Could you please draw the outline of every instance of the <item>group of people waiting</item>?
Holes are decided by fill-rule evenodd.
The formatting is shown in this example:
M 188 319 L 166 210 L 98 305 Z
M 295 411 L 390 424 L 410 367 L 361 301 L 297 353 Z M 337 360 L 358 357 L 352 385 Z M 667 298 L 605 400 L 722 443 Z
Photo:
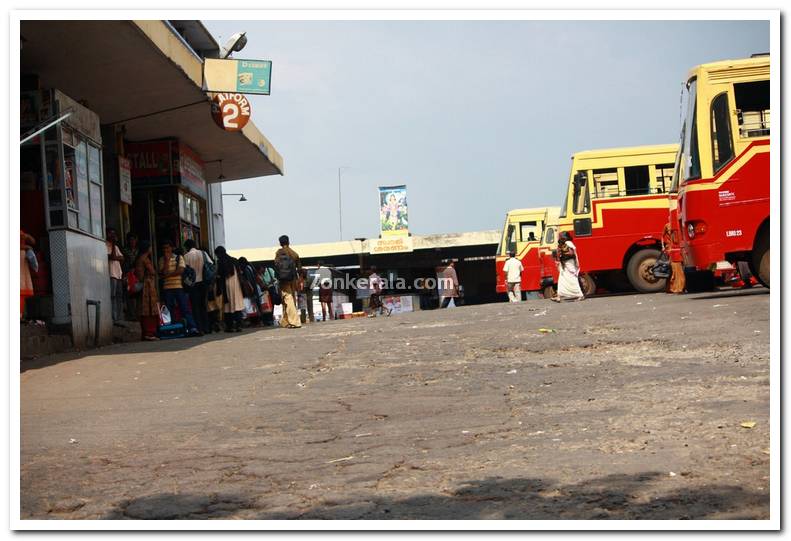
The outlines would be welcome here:
M 238 259 L 229 255 L 223 246 L 216 247 L 212 256 L 198 248 L 194 240 L 188 238 L 180 248 L 168 240 L 160 242 L 161 257 L 155 262 L 151 243 L 129 233 L 125 247 L 118 246 L 116 231 L 107 229 L 107 252 L 111 284 L 112 314 L 114 325 L 123 326 L 123 319 L 140 320 L 143 340 L 157 340 L 164 306 L 175 321 L 183 321 L 187 336 L 199 336 L 221 331 L 224 323 L 224 332 L 241 332 L 245 316 L 264 326 L 274 326 L 273 307 L 282 303 L 284 307 L 281 326 L 295 328 L 301 324 L 296 308 L 295 294 L 301 269 L 298 255 L 289 247 L 287 235 L 280 238 L 281 248 L 276 254 L 275 267 L 261 264 L 254 268 L 244 257 Z

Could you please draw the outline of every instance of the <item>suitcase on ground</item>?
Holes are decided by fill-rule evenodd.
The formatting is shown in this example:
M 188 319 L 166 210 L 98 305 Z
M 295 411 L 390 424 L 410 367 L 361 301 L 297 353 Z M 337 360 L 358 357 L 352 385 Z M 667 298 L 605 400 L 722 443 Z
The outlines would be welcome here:
M 157 332 L 159 339 L 168 339 L 181 338 L 186 336 L 186 325 L 182 322 L 179 322 L 166 325 L 160 325 Z

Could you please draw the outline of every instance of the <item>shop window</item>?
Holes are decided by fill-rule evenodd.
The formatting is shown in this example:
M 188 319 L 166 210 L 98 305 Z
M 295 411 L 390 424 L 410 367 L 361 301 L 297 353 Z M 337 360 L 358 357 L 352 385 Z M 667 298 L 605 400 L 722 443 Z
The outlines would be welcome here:
M 534 221 L 529 221 L 525 222 L 520 222 L 520 236 L 521 242 L 529 242 L 538 240 L 538 237 L 540 237 L 540 222 Z
M 627 196 L 636 195 L 645 195 L 650 193 L 650 177 L 648 167 L 647 165 L 643 166 L 626 167 L 624 170 L 625 176 L 625 192 Z
M 619 190 L 617 169 L 613 168 L 609 169 L 601 169 L 593 171 L 594 190 L 594 197 L 599 198 L 614 197 L 619 195 Z
M 734 93 L 740 136 L 745 138 L 769 136 L 770 128 L 770 97 L 769 80 L 734 84 Z
M 734 157 L 731 135 L 729 107 L 727 93 L 721 93 L 712 101 L 711 108 L 711 118 L 713 167 L 715 172 L 718 171 Z
M 655 166 L 655 177 L 657 189 L 657 193 L 667 193 L 672 184 L 675 165 L 672 163 L 670 164 L 660 164 Z

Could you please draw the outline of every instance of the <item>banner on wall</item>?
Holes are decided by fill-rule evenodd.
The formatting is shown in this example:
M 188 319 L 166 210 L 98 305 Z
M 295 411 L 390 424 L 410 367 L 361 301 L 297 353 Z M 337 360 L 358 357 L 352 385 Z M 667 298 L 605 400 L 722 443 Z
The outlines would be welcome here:
M 119 166 L 120 198 L 121 202 L 131 205 L 132 201 L 131 172 L 131 162 L 128 158 L 120 157 L 118 158 Z
M 393 236 L 406 236 L 409 234 L 408 229 L 408 209 L 406 195 L 406 185 L 401 185 L 397 186 L 383 186 L 379 187 L 380 236 L 384 237 Z

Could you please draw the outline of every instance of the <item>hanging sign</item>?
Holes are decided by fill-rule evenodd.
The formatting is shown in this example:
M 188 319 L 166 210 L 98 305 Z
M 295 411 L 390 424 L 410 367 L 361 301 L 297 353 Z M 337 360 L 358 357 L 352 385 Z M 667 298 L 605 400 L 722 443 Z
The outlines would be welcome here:
M 132 205 L 131 171 L 131 162 L 129 159 L 122 157 L 118 157 L 119 165 L 120 198 L 120 200 L 124 203 Z
M 406 196 L 406 185 L 401 185 L 397 186 L 379 186 L 380 237 L 403 236 L 408 236 L 408 212 Z
M 250 121 L 251 107 L 250 103 L 244 95 L 237 93 L 232 94 L 226 93 L 219 93 L 212 98 L 211 110 L 213 118 L 219 127 L 227 131 L 239 131 Z
M 271 78 L 272 62 L 268 60 L 222 59 L 215 59 L 205 58 L 204 63 L 204 90 L 211 92 L 236 92 L 240 93 L 269 95 Z

